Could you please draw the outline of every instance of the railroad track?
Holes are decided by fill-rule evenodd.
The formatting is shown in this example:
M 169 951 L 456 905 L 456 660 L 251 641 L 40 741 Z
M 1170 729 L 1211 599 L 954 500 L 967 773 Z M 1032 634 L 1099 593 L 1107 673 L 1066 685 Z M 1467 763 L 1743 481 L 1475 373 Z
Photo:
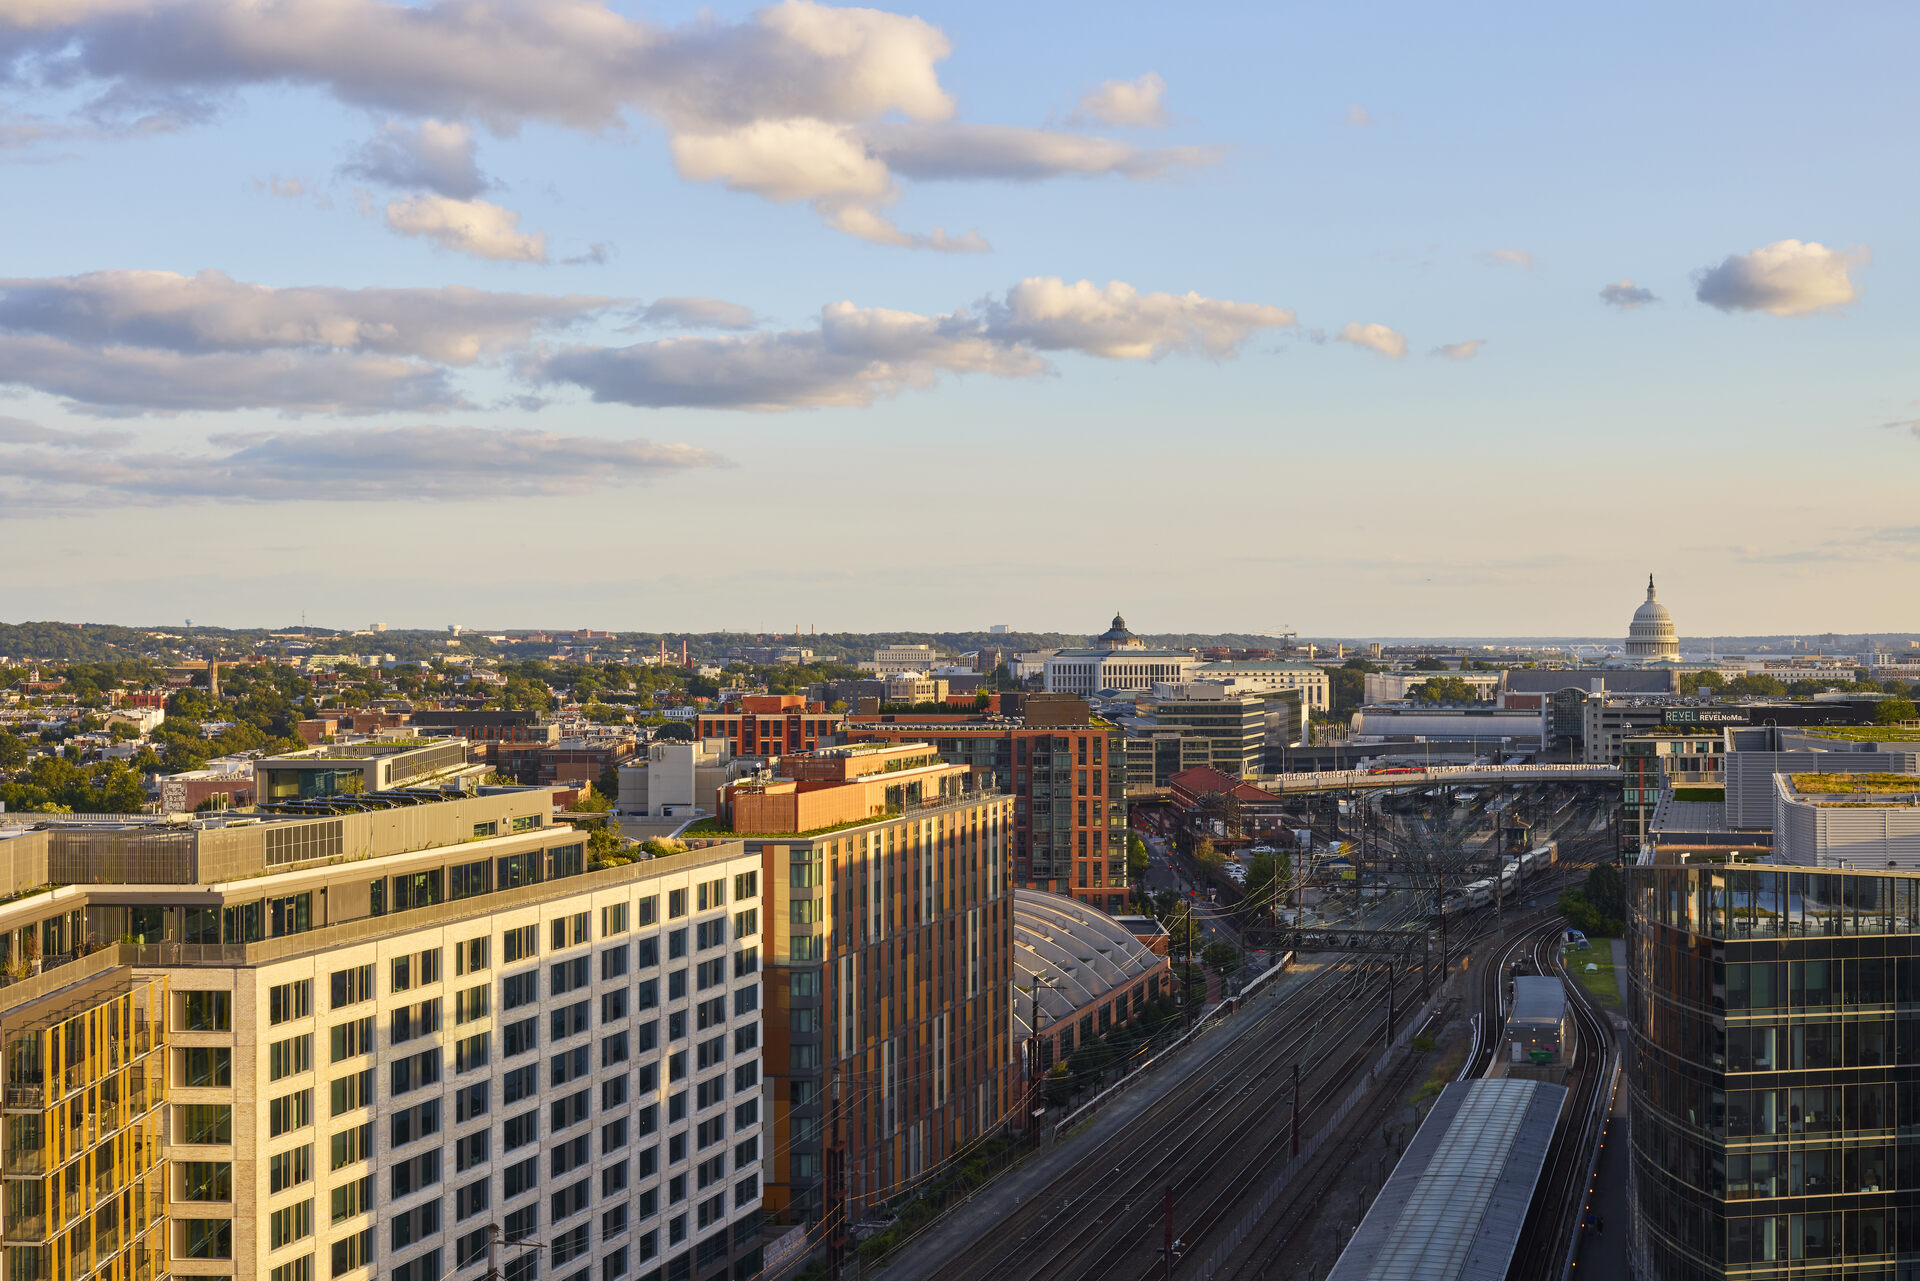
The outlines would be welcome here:
M 1289 1145 L 1292 1067 L 1302 1064 L 1302 1124 L 1350 1088 L 1344 1078 L 1376 1051 L 1383 1034 L 1386 984 L 1378 960 L 1358 957 L 1330 963 L 1288 1001 L 1263 1012 L 1233 1046 L 1148 1109 L 1129 1128 L 1107 1140 L 999 1225 L 993 1237 L 931 1274 L 940 1281 L 1018 1281 L 1025 1278 L 1138 1279 L 1158 1260 L 1164 1199 L 1171 1188 L 1177 1211 L 1202 1195 L 1211 1206 L 1224 1169 L 1243 1177 L 1250 1161 L 1268 1167 Z M 1406 968 L 1395 977 L 1396 998 L 1418 991 L 1419 970 Z M 1191 1251 L 1194 1231 L 1183 1227 Z

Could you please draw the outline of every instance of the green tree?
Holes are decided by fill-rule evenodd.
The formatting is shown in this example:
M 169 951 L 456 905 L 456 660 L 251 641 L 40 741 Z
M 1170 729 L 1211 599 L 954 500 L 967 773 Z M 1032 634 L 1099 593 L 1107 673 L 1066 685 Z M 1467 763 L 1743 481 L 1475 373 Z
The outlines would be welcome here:
M 1149 870 L 1150 862 L 1150 854 L 1147 846 L 1139 836 L 1130 832 L 1128 836 L 1128 849 L 1127 862 L 1130 881 L 1135 881 Z
M 1710 692 L 1722 690 L 1726 685 L 1726 679 L 1718 671 L 1702 671 L 1679 674 L 1679 686 L 1682 694 L 1690 696 L 1696 695 L 1703 690 Z
M 1208 967 L 1223 975 L 1235 969 L 1240 965 L 1241 957 L 1239 950 L 1230 943 L 1223 941 L 1216 941 L 1207 945 L 1201 954 L 1202 962 Z
M 1249 911 L 1263 915 L 1273 910 L 1291 882 L 1290 857 L 1284 852 L 1276 854 L 1255 854 L 1250 861 L 1243 893 L 1242 903 Z
M 1787 695 L 1787 686 L 1775 677 L 1753 674 L 1747 674 L 1733 679 L 1725 685 L 1725 692 L 1735 696 L 1749 696 L 1778 697 Z
M 1049 1108 L 1063 1106 L 1071 1097 L 1074 1091 L 1074 1077 L 1066 1063 L 1057 1063 L 1049 1070 L 1044 1079 L 1044 1101 Z
M 1427 702 L 1453 702 L 1474 701 L 1480 697 L 1481 689 L 1459 676 L 1450 675 L 1433 677 L 1409 690 L 1417 700 Z
M 0 769 L 19 769 L 26 765 L 29 752 L 26 742 L 16 735 L 4 729 L 0 729 Z
M 1216 848 L 1211 838 L 1203 835 L 1195 839 L 1192 848 L 1192 856 L 1197 862 L 1207 866 L 1218 866 L 1224 862 L 1224 856 Z
M 601 772 L 595 784 L 596 792 L 606 797 L 610 801 L 617 800 L 619 793 L 619 766 L 611 761 Z
M 1889 697 L 1879 700 L 1875 707 L 1874 720 L 1876 724 L 1894 724 L 1915 719 L 1920 713 L 1913 701 L 1904 697 Z
M 1447 663 L 1437 657 L 1429 656 L 1422 656 L 1411 664 L 1412 669 L 1418 671 L 1444 671 L 1449 670 Z

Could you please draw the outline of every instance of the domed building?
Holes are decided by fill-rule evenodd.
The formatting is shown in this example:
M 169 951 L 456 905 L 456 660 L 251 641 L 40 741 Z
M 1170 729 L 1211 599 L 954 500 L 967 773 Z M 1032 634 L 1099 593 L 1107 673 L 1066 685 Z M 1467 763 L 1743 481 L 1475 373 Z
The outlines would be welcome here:
M 1144 643 L 1128 629 L 1122 614 L 1116 613 L 1108 631 L 1093 639 L 1093 648 L 1108 650 L 1127 648 L 1144 648 Z
M 1626 642 L 1625 656 L 1631 663 L 1677 662 L 1681 659 L 1676 630 L 1669 612 L 1657 599 L 1653 576 L 1649 575 L 1646 601 L 1635 612 Z

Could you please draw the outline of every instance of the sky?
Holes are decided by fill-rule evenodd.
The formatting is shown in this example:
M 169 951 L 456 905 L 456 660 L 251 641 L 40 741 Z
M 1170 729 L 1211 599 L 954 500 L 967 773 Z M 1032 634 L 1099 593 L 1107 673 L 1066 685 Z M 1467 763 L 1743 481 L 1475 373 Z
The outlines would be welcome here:
M 0 0 L 0 619 L 237 625 L 547 626 L 658 630 L 1102 629 L 1116 607 L 1142 632 L 1296 629 L 1310 635 L 1622 635 L 1651 571 L 1685 635 L 1916 630 L 1920 385 L 1913 374 L 1919 282 L 1913 7 L 1853 4 L 1811 23 L 1787 5 L 1238 5 L 603 5 L 584 0 Z

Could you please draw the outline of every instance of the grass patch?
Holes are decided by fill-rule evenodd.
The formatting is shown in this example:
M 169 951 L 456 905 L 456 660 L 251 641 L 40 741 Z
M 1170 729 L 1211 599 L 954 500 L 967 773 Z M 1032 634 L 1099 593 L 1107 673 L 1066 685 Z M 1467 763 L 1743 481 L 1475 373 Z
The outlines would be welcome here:
M 1616 981 L 1612 947 L 1603 941 L 1588 951 L 1571 951 L 1565 954 L 1564 961 L 1567 971 L 1597 1002 L 1610 1009 L 1625 1010 Z M 1589 963 L 1597 967 L 1593 972 L 1585 969 Z
M 1680 786 L 1673 789 L 1673 796 L 1676 801 L 1691 802 L 1722 802 L 1725 798 L 1724 787 Z
M 1406 1103 L 1423 1116 L 1442 1089 L 1456 1078 L 1465 1059 L 1465 1046 L 1456 1046 L 1436 1063 L 1428 1077 L 1411 1092 Z
M 1911 742 L 1920 741 L 1920 729 L 1886 726 L 1869 727 L 1831 727 L 1807 729 L 1801 732 L 1808 736 L 1854 742 Z
M 1803 773 L 1790 775 L 1793 787 L 1803 795 L 1870 794 L 1896 794 L 1920 791 L 1920 776 L 1875 772 L 1871 773 Z

